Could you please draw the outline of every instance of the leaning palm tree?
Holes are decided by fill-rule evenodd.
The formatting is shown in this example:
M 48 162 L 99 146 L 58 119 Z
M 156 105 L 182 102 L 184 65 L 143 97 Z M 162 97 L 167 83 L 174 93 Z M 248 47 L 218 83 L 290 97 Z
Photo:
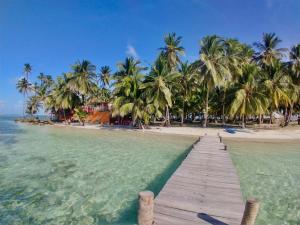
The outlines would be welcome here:
M 103 66 L 102 68 L 101 66 L 100 73 L 100 78 L 102 85 L 104 88 L 109 85 L 110 80 L 111 78 L 110 79 L 111 74 L 111 70 L 109 66 Z
M 185 51 L 181 44 L 182 37 L 178 36 L 176 36 L 176 33 L 170 33 L 164 38 L 165 46 L 159 49 L 162 51 L 162 55 L 166 58 L 169 66 L 171 70 L 175 70 L 177 66 L 180 61 L 180 55 L 183 55 Z
M 230 71 L 228 67 L 227 58 L 224 53 L 224 42 L 219 36 L 214 35 L 212 36 L 207 36 L 202 39 L 200 45 L 201 46 L 200 51 L 200 60 L 195 63 L 198 65 L 201 76 L 203 87 L 206 91 L 205 107 L 204 116 L 204 122 L 203 126 L 206 128 L 207 124 L 209 105 L 209 94 L 214 88 L 223 86 L 225 81 L 231 79 L 231 75 Z
M 19 92 L 23 94 L 23 118 L 25 115 L 25 100 L 26 96 L 31 89 L 31 85 L 25 77 L 24 77 L 20 79 L 17 83 L 16 87 Z
M 29 75 L 32 71 L 32 67 L 29 63 L 25 63 L 27 64 L 24 64 L 24 70 L 23 71 L 26 78 L 28 81 Z
M 259 62 L 262 65 L 270 66 L 274 65 L 272 63 L 276 61 L 275 59 L 281 59 L 284 55 L 284 53 L 288 50 L 285 48 L 278 48 L 278 46 L 281 42 L 281 39 L 274 33 L 263 33 L 263 37 L 261 42 L 255 42 L 254 45 L 257 49 L 258 50 L 255 55 L 255 60 Z
M 229 113 L 232 117 L 237 115 L 241 117 L 242 121 L 242 127 L 245 128 L 245 117 L 248 115 L 256 115 L 261 114 L 267 111 L 268 103 L 267 98 L 263 90 L 265 90 L 260 86 L 259 79 L 259 68 L 254 64 L 249 64 L 244 66 L 242 75 L 239 79 L 234 88 L 232 89 L 230 94 L 233 99 L 231 104 Z
M 42 106 L 41 103 L 41 102 L 38 96 L 31 96 L 27 102 L 27 108 L 26 112 L 32 116 L 38 112 L 40 107 Z

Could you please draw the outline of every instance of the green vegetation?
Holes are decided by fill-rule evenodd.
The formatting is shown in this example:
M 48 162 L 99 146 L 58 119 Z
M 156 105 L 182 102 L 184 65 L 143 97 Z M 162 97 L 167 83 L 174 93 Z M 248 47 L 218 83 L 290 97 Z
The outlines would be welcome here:
M 292 114 L 300 109 L 299 93 L 300 87 L 300 44 L 293 46 L 290 50 L 279 47 L 281 40 L 273 33 L 263 34 L 263 39 L 252 46 L 242 43 L 235 39 L 225 38 L 215 35 L 204 37 L 200 42 L 199 59 L 193 62 L 183 62 L 185 50 L 181 45 L 182 38 L 171 32 L 164 39 L 164 46 L 159 49 L 158 57 L 149 68 L 144 67 L 139 60 L 132 57 L 126 58 L 124 62 L 118 63 L 115 73 L 109 66 L 102 66 L 98 71 L 95 65 L 86 60 L 80 61 L 73 65 L 70 71 L 58 77 L 53 81 L 51 77 L 42 73 L 37 77 L 39 82 L 31 84 L 28 77 L 32 72 L 31 64 L 25 64 L 23 77 L 18 81 L 17 86 L 18 91 L 29 98 L 25 111 L 31 115 L 35 114 L 41 106 L 47 111 L 54 113 L 72 111 L 83 125 L 86 114 L 81 106 L 94 105 L 105 102 L 112 104 L 112 116 L 130 116 L 135 126 L 146 125 L 158 119 L 163 120 L 165 125 L 169 125 L 174 118 L 182 124 L 186 121 L 194 120 L 196 115 L 200 118 L 204 127 L 208 125 L 209 119 L 220 120 L 224 123 L 240 123 L 244 127 L 249 118 L 257 123 L 262 123 L 264 117 L 268 117 L 272 124 L 272 112 L 283 112 L 285 125 L 288 125 Z

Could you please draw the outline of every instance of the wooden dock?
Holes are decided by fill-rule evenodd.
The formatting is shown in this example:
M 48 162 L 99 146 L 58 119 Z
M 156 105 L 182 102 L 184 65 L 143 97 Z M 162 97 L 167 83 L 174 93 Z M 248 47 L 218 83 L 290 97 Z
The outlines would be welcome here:
M 220 142 L 220 138 L 216 136 L 204 136 L 196 143 L 191 151 L 186 158 L 175 172 L 170 178 L 165 185 L 154 201 L 154 224 L 159 225 L 227 225 L 240 225 L 243 216 L 244 204 L 241 192 L 239 179 L 229 154 L 225 149 L 225 145 Z

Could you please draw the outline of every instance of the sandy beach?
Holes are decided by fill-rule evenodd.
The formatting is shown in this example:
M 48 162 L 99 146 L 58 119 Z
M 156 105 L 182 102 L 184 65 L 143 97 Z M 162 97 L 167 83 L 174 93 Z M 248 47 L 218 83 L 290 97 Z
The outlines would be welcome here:
M 183 135 L 196 136 L 204 136 L 205 134 L 210 135 L 216 135 L 221 134 L 219 135 L 225 138 L 252 139 L 262 139 L 285 140 L 295 140 L 300 139 L 300 126 L 283 128 L 271 129 L 251 129 L 247 128 L 243 129 L 236 129 L 236 133 L 232 134 L 227 132 L 222 128 L 213 128 L 191 127 L 168 127 L 152 126 L 148 129 L 135 129 L 123 127 L 114 126 L 108 127 L 110 126 L 102 126 L 94 124 L 86 124 L 85 126 L 81 126 L 77 124 L 73 124 L 69 125 L 63 124 L 55 124 L 56 127 L 69 127 L 83 129 L 91 129 L 95 130 L 99 129 L 118 130 L 129 130 L 139 132 L 147 132 L 165 134 Z

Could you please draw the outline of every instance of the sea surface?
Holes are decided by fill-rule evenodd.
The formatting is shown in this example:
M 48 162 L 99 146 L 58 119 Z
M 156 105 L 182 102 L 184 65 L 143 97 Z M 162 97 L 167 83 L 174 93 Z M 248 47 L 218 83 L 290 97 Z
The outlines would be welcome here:
M 229 150 L 240 177 L 241 187 L 244 198 L 252 196 L 258 198 L 261 203 L 261 208 L 257 220 L 257 225 L 300 225 L 300 141 L 253 141 L 246 140 L 240 141 L 233 141 L 225 140 L 229 146 Z
M 137 193 L 144 190 L 151 190 L 158 193 L 166 181 L 175 170 L 188 152 L 191 145 L 196 139 L 192 137 L 154 134 L 120 130 L 91 130 L 45 126 L 34 126 L 15 123 L 12 117 L 0 117 L 0 225 L 94 225 L 112 224 L 129 225 L 136 224 L 137 200 Z M 300 225 L 300 141 L 273 141 L 225 140 L 228 145 L 231 155 L 240 177 L 242 191 L 245 199 L 251 196 L 257 197 L 261 203 L 261 207 L 256 225 Z
M 188 152 L 190 147 L 195 140 L 193 137 L 158 135 L 133 131 L 105 130 L 90 130 L 70 128 L 62 128 L 47 126 L 35 126 L 15 123 L 11 117 L 0 117 L 0 225 L 76 225 L 105 224 L 136 224 L 137 196 L 140 191 L 149 190 L 158 193 L 166 181 L 175 170 Z

